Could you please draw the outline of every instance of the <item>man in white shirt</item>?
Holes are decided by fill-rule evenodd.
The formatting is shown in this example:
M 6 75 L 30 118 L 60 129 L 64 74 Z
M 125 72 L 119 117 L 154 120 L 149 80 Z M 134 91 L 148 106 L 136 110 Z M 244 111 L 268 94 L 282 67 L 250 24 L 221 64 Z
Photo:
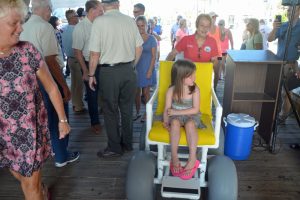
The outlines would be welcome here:
M 136 89 L 136 76 L 134 68 L 140 57 L 142 52 L 142 48 L 143 40 L 139 32 L 135 22 L 131 17 L 123 14 L 119 11 L 119 0 L 102 0 L 105 12 L 105 14 L 94 21 L 92 28 L 90 42 L 90 59 L 89 84 L 91 89 L 95 89 L 99 84 L 100 90 L 100 95 L 103 105 L 104 120 L 108 139 L 107 147 L 102 151 L 98 152 L 97 156 L 106 158 L 120 156 L 127 151 L 133 151 L 132 142 L 133 126 L 132 121 L 133 105 Z M 96 69 L 100 69 L 100 82 L 96 81 L 95 74 Z M 121 131 L 119 125 L 119 121 L 121 121 Z

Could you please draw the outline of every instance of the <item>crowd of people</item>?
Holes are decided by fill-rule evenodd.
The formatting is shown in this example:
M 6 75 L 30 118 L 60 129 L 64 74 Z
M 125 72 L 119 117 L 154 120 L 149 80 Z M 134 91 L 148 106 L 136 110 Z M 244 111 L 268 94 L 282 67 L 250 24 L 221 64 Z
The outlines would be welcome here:
M 8 168 L 15 178 L 20 181 L 26 199 L 42 199 L 47 196 L 47 188 L 41 183 L 41 167 L 51 155 L 54 155 L 54 166 L 62 167 L 79 159 L 80 155 L 79 151 L 69 152 L 68 143 L 70 129 L 68 117 L 68 103 L 71 99 L 74 114 L 85 113 L 84 99 L 86 98 L 91 127 L 95 134 L 101 134 L 102 128 L 99 118 L 101 111 L 104 117 L 104 125 L 108 139 L 107 146 L 96 154 L 101 158 L 119 157 L 132 150 L 133 121 L 138 119 L 142 122 L 146 120 L 146 113 L 140 114 L 141 103 L 150 100 L 150 88 L 156 85 L 156 72 L 160 55 L 160 43 L 163 30 L 156 17 L 148 19 L 145 16 L 145 6 L 140 3 L 134 5 L 133 10 L 134 18 L 119 12 L 119 0 L 88 0 L 83 8 L 77 10 L 69 9 L 65 13 L 68 24 L 61 31 L 58 27 L 58 17 L 51 16 L 52 8 L 51 0 L 31 0 L 32 12 L 28 17 L 27 7 L 22 0 L 0 0 L 0 7 L 0 83 L 0 104 L 5 106 L 0 107 L 0 168 Z M 195 19 L 196 31 L 191 33 L 187 26 L 187 20 L 180 15 L 171 29 L 171 51 L 165 60 L 176 61 L 172 70 L 172 85 L 167 93 L 167 100 L 164 116 L 164 125 L 170 132 L 173 143 L 171 142 L 172 151 L 171 170 L 174 175 L 186 180 L 191 178 L 199 164 L 195 151 L 196 147 L 193 141 L 197 141 L 195 127 L 202 127 L 199 118 L 199 88 L 194 84 L 195 76 L 195 65 L 191 62 L 212 62 L 214 66 L 214 87 L 216 89 L 222 70 L 225 75 L 225 63 L 227 51 L 234 48 L 234 37 L 229 29 L 225 28 L 225 20 L 216 21 L 218 16 L 214 11 L 207 14 L 201 14 Z M 268 49 L 268 42 L 278 39 L 278 47 L 277 56 L 283 60 L 285 46 L 287 42 L 286 33 L 288 24 L 274 20 L 273 29 L 268 29 L 264 21 L 251 18 L 246 20 L 246 28 L 241 49 L 251 50 Z M 288 78 L 292 76 L 300 77 L 297 61 L 299 57 L 298 48 L 300 41 L 300 10 L 298 5 L 293 17 L 293 27 L 286 60 L 284 76 Z M 179 126 L 185 126 L 190 135 L 191 153 L 186 166 L 181 167 L 177 157 L 178 132 Z M 280 116 L 283 122 L 286 118 L 290 108 L 283 92 L 283 104 Z M 65 79 L 69 72 L 71 76 L 71 91 L 68 86 Z M 181 106 L 182 100 L 188 101 L 188 108 L 176 109 Z M 288 10 L 288 20 L 292 19 L 290 6 Z M 66 67 L 70 70 L 64 75 L 62 70 Z M 185 116 L 189 120 L 183 120 Z M 23 24 L 25 17 L 27 21 Z

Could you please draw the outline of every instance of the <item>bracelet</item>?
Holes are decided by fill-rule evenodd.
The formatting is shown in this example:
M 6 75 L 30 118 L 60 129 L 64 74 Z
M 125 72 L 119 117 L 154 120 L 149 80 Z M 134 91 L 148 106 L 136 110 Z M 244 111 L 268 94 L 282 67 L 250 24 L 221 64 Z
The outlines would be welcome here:
M 88 75 L 88 77 L 94 77 L 96 75 Z
M 62 123 L 67 123 L 69 121 L 66 119 L 60 119 L 59 122 Z

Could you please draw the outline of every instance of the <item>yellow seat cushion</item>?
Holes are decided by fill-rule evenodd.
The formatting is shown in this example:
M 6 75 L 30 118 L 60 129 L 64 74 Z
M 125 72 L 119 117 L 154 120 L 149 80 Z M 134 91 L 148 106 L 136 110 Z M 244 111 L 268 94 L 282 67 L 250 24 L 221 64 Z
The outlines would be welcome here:
M 198 133 L 198 146 L 207 145 L 211 145 L 215 144 L 215 139 L 214 130 L 211 124 L 211 117 L 208 115 L 202 115 L 201 119 L 204 124 L 206 125 L 206 129 L 197 129 Z M 170 133 L 163 126 L 163 125 L 162 121 L 154 121 L 148 137 L 151 141 L 159 142 L 164 143 L 170 143 Z M 179 145 L 182 146 L 186 146 L 187 144 L 186 136 L 185 131 L 183 126 L 180 131 L 181 135 Z

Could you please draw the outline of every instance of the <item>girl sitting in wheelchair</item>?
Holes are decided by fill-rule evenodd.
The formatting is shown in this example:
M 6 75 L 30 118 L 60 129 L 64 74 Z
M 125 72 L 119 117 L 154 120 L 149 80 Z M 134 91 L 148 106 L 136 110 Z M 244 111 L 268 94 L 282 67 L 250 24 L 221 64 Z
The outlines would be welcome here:
M 166 100 L 163 118 L 164 127 L 167 128 L 170 133 L 171 151 L 171 157 L 170 168 L 173 176 L 177 176 L 184 180 L 191 179 L 195 173 L 200 163 L 197 159 L 197 145 L 198 139 L 197 128 L 205 128 L 200 119 L 200 113 L 199 109 L 200 105 L 200 92 L 199 88 L 195 83 L 195 77 L 196 67 L 194 63 L 186 60 L 178 60 L 173 64 L 171 74 L 171 85 L 167 91 L 166 96 Z M 178 156 L 178 148 L 180 137 L 180 127 L 184 127 L 189 148 L 189 159 L 184 167 L 181 166 Z

